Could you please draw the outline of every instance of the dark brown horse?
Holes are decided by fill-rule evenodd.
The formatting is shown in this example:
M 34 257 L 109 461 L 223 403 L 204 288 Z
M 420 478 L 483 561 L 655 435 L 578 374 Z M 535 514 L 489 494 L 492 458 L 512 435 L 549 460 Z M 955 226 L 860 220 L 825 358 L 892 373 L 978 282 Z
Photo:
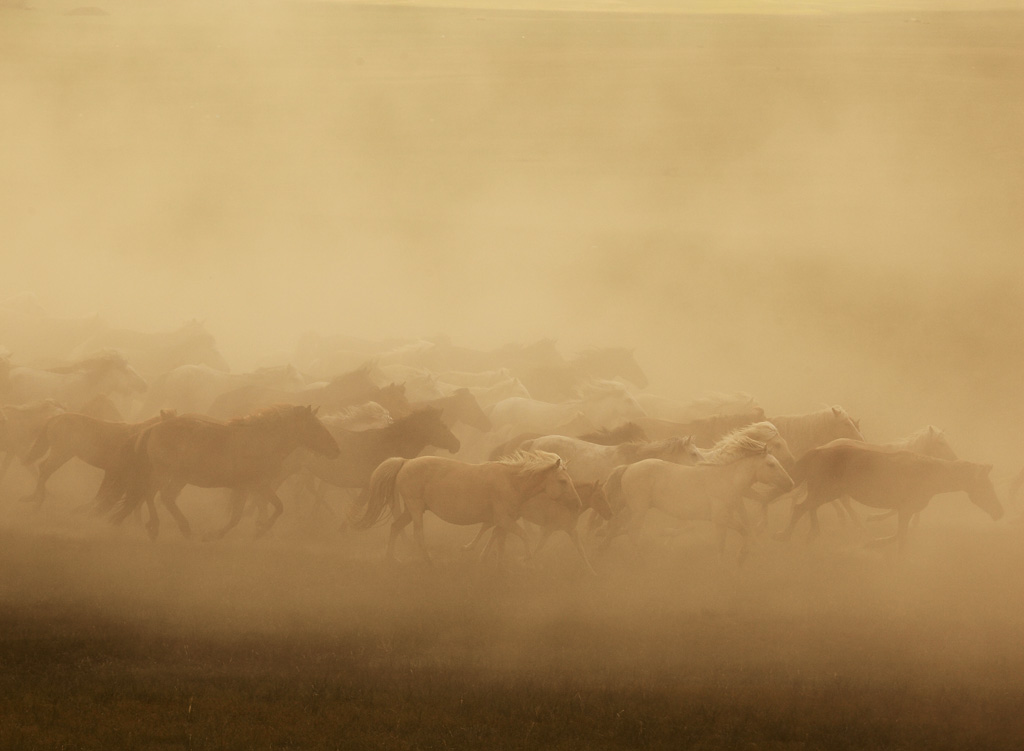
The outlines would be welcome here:
M 876 543 L 897 540 L 900 552 L 905 548 L 908 526 L 911 517 L 922 510 L 937 493 L 964 491 L 972 502 L 988 513 L 995 521 L 1002 517 L 1003 511 L 989 477 L 992 466 L 957 460 L 948 460 L 925 456 L 911 451 L 867 444 L 856 440 L 840 439 L 809 451 L 796 463 L 793 480 L 806 483 L 808 496 L 794 507 L 789 524 L 778 539 L 788 539 L 800 518 L 807 513 L 811 519 L 811 536 L 818 535 L 817 509 L 823 504 L 848 496 L 866 505 L 880 509 L 895 509 L 898 513 L 898 531 L 893 537 L 880 539 Z
M 251 493 L 262 502 L 269 502 L 274 510 L 269 519 L 259 525 L 258 534 L 266 533 L 284 509 L 275 491 L 284 461 L 296 448 L 303 447 L 329 457 L 338 457 L 339 449 L 335 440 L 315 415 L 317 410 L 309 406 L 276 405 L 225 423 L 201 416 L 187 415 L 163 420 L 141 431 L 135 442 L 129 477 L 129 490 L 123 502 L 111 518 L 118 524 L 136 508 L 146 502 L 152 515 L 148 526 L 151 537 L 156 538 L 159 523 L 153 500 L 157 492 L 186 538 L 190 536 L 190 525 L 175 503 L 186 484 L 207 488 L 229 488 L 233 490 L 231 520 L 216 536 L 222 536 L 237 524 L 241 517 L 246 497 Z

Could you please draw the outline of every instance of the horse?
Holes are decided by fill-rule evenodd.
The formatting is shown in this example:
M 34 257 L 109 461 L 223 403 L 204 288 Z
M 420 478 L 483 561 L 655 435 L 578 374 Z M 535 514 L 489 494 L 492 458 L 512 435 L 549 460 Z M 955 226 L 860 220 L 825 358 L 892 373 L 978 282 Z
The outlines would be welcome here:
M 786 441 L 795 461 L 812 449 L 824 445 L 836 439 L 864 440 L 860 430 L 860 421 L 853 419 L 841 406 L 835 405 L 814 412 L 800 415 L 776 416 L 769 419 Z M 843 514 L 856 524 L 861 523 L 846 498 L 839 498 L 837 502 L 837 509 L 842 520 Z M 759 500 L 762 504 L 762 525 L 767 522 L 767 507 L 784 495 L 776 491 L 770 494 L 761 496 Z
M 734 430 L 764 420 L 763 410 L 757 410 L 727 415 L 716 415 L 684 422 L 679 422 L 653 417 L 642 417 L 637 419 L 637 424 L 642 427 L 651 439 L 657 439 L 681 436 L 691 436 L 699 447 L 710 448 L 723 437 Z
M 427 407 L 441 410 L 441 418 L 448 427 L 460 422 L 483 432 L 489 431 L 493 426 L 491 420 L 483 410 L 476 399 L 468 388 L 460 388 L 449 395 L 434 399 L 411 403 L 413 410 Z
M 70 408 L 76 409 L 98 396 L 117 395 L 129 396 L 146 390 L 147 384 L 122 355 L 116 352 L 105 352 L 64 366 L 42 369 L 21 366 L 11 367 L 8 373 L 9 387 L 4 399 L 11 404 L 22 404 L 49 398 L 55 399 Z
M 504 399 L 513 397 L 530 398 L 530 394 L 523 384 L 517 378 L 511 377 L 491 385 L 479 386 L 471 385 L 466 387 L 477 400 L 481 407 L 487 408 Z M 438 385 L 444 393 L 453 393 L 462 387 L 445 383 L 439 381 Z
M 655 458 L 679 464 L 694 465 L 705 458 L 690 438 L 671 438 L 653 442 L 643 441 L 630 442 L 607 446 L 592 443 L 579 439 L 562 436 L 552 435 L 529 440 L 522 444 L 521 450 L 542 450 L 559 455 L 566 463 L 574 483 L 603 482 L 616 467 L 646 459 Z
M 3 462 L 0 466 L 0 482 L 4 478 L 14 458 L 26 456 L 45 427 L 46 423 L 51 417 L 64 411 L 64 407 L 51 398 L 24 405 L 0 407 L 0 450 L 5 454 Z
M 787 541 L 799 520 L 806 512 L 811 520 L 811 539 L 819 533 L 817 507 L 846 495 L 870 507 L 897 510 L 898 528 L 895 535 L 873 541 L 874 546 L 896 540 L 900 554 L 905 550 L 909 522 L 912 516 L 924 509 L 934 495 L 946 492 L 965 491 L 972 502 L 997 521 L 1004 513 L 989 477 L 992 466 L 965 461 L 935 458 L 907 450 L 867 444 L 857 440 L 839 439 L 807 452 L 797 463 L 793 473 L 795 481 L 806 483 L 808 496 L 794 507 L 788 526 L 776 538 Z
M 305 379 L 292 365 L 260 368 L 249 373 L 233 374 L 204 364 L 185 364 L 163 374 L 152 383 L 140 414 L 153 414 L 162 409 L 173 408 L 182 413 L 206 414 L 220 395 L 235 389 L 250 385 L 289 391 L 295 391 L 305 385 Z
M 764 411 L 750 394 L 743 392 L 731 393 L 713 393 L 687 404 L 663 397 L 643 392 L 637 396 L 637 400 L 649 416 L 676 422 L 686 423 L 711 417 L 720 416 L 752 415 L 751 423 L 766 419 Z
M 175 330 L 155 333 L 123 329 L 104 328 L 89 338 L 73 352 L 78 356 L 100 350 L 113 349 L 127 353 L 140 371 L 150 378 L 168 372 L 181 365 L 191 364 L 204 365 L 227 372 L 230 368 L 217 347 L 215 339 L 206 329 L 203 323 L 193 319 Z
M 211 416 L 221 418 L 241 416 L 259 408 L 276 404 L 307 404 L 321 408 L 328 412 L 333 412 L 370 401 L 377 402 L 395 416 L 408 414 L 411 409 L 405 394 L 404 386 L 393 384 L 379 388 L 371 378 L 369 366 L 365 366 L 336 377 L 324 384 L 313 384 L 294 392 L 257 385 L 246 386 L 223 394 L 214 401 L 210 408 Z
M 572 398 L 586 383 L 594 381 L 610 381 L 621 378 L 639 388 L 647 388 L 648 378 L 634 359 L 634 350 L 623 348 L 603 348 L 586 350 L 579 353 L 567 362 L 555 363 L 533 368 L 520 374 L 520 379 L 534 397 L 547 401 L 558 402 Z
M 370 401 L 362 404 L 352 406 L 329 415 L 320 416 L 321 421 L 332 433 L 337 429 L 343 429 L 351 431 L 359 431 L 382 428 L 392 424 L 394 420 L 388 411 L 378 403 Z
M 433 407 L 425 407 L 382 428 L 357 431 L 335 428 L 331 433 L 339 448 L 340 454 L 336 457 L 328 458 L 308 452 L 298 452 L 286 462 L 286 468 L 300 464 L 321 480 L 343 488 L 364 488 L 369 484 L 372 473 L 382 461 L 391 457 L 414 458 L 428 446 L 437 446 L 455 454 L 461 445 L 444 422 L 441 410 Z
M 600 384 L 592 387 L 582 398 L 569 402 L 557 404 L 531 399 L 512 397 L 496 403 L 489 412 L 490 419 L 498 426 L 511 426 L 513 434 L 522 432 L 553 433 L 556 428 L 580 415 L 586 416 L 596 428 L 609 428 L 644 416 L 643 410 L 633 397 L 619 385 Z
M 787 489 L 792 487 L 793 482 L 781 463 L 769 451 L 766 445 L 747 436 L 736 436 L 710 459 L 694 466 L 684 466 L 656 459 L 650 459 L 617 468 L 605 482 L 605 489 L 613 514 L 608 533 L 602 545 L 602 550 L 606 550 L 617 535 L 627 533 L 637 548 L 645 516 L 652 507 L 679 519 L 711 521 L 717 528 L 719 555 L 724 554 L 727 529 L 733 529 L 743 537 L 739 558 L 741 565 L 747 556 L 750 530 L 742 509 L 744 495 L 756 481 Z
M 581 440 L 605 446 L 612 446 L 622 443 L 648 440 L 647 434 L 637 423 L 627 422 L 615 428 L 604 428 L 573 436 Z M 514 454 L 526 442 L 530 440 L 543 437 L 542 433 L 522 433 L 498 445 L 491 452 L 489 458 L 493 461 Z M 568 435 L 573 431 L 563 431 L 559 430 L 550 435 Z
M 176 413 L 166 412 L 140 423 L 130 423 L 109 421 L 74 412 L 61 412 L 50 417 L 22 463 L 28 466 L 42 460 L 38 468 L 38 477 L 35 490 L 21 500 L 34 503 L 37 508 L 44 502 L 46 484 L 51 475 L 71 459 L 76 457 L 88 464 L 104 471 L 104 478 L 93 500 L 97 510 L 109 510 L 125 490 L 122 480 L 131 439 L 145 428 Z
M 332 458 L 340 455 L 338 444 L 316 416 L 316 409 L 311 406 L 275 405 L 248 416 L 223 423 L 204 416 L 191 415 L 171 417 L 142 430 L 136 439 L 129 469 L 129 491 L 111 517 L 116 525 L 145 501 L 151 511 L 148 529 L 151 538 L 156 539 L 159 523 L 153 500 L 157 492 L 185 538 L 191 537 L 190 525 L 175 503 L 186 484 L 207 488 L 232 488 L 232 515 L 226 526 L 214 536 L 221 537 L 239 523 L 248 493 L 271 504 L 274 513 L 258 526 L 257 535 L 265 534 L 284 510 L 275 490 L 284 461 L 296 448 L 303 447 Z
M 946 437 L 944 432 L 933 425 L 928 425 L 899 440 L 884 444 L 879 444 L 884 448 L 909 450 L 927 456 L 954 461 L 959 459 Z M 896 510 L 890 510 L 868 515 L 868 520 L 874 521 L 888 518 L 896 514 Z M 915 514 L 911 522 L 916 525 L 920 514 Z
M 394 560 L 394 543 L 404 527 L 412 522 L 414 537 L 424 559 L 430 562 L 423 531 L 423 515 L 428 510 L 448 523 L 462 525 L 493 523 L 505 534 L 511 533 L 526 541 L 525 534 L 516 521 L 525 502 L 540 494 L 578 511 L 581 503 L 561 457 L 544 452 L 521 452 L 513 457 L 495 462 L 468 464 L 451 459 L 430 456 L 407 459 L 397 457 L 386 460 L 372 474 L 369 489 L 369 502 L 363 515 L 355 524 L 356 528 L 368 529 L 388 513 L 393 518 L 387 548 L 387 560 Z

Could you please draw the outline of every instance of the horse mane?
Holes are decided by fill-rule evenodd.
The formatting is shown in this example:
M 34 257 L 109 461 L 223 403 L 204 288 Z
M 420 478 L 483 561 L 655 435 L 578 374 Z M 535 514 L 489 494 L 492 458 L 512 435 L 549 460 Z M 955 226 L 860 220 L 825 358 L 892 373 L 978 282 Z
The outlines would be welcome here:
M 344 427 L 348 424 L 365 420 L 386 419 L 390 426 L 394 421 L 387 409 L 375 401 L 369 401 L 364 403 L 350 406 L 322 418 L 322 422 L 329 427 L 337 426 Z
M 731 431 L 721 438 L 719 442 L 725 441 L 728 437 L 735 436 L 744 435 L 763 443 L 767 443 L 780 435 L 777 427 L 769 421 L 760 421 L 737 428 Z
M 764 454 L 767 449 L 766 443 L 758 440 L 740 430 L 723 437 L 713 448 L 706 453 L 702 464 L 719 465 L 726 465 L 757 454 Z
M 26 414 L 52 409 L 65 410 L 64 405 L 52 398 L 48 398 L 24 404 L 16 405 L 6 405 L 1 408 L 5 412 L 10 412 Z
M 643 428 L 633 422 L 626 422 L 612 429 L 604 428 L 579 436 L 580 440 L 586 441 L 603 445 L 610 445 L 629 442 L 645 441 L 647 436 Z
M 672 451 L 693 443 L 692 435 L 683 437 L 671 437 L 654 441 L 634 441 L 626 443 L 620 445 L 620 449 L 625 448 L 624 452 L 633 462 L 647 458 L 657 458 Z
M 549 469 L 555 464 L 561 461 L 561 457 L 556 454 L 538 449 L 532 450 L 519 450 L 509 456 L 496 460 L 497 463 L 509 468 L 520 474 L 529 474 Z
M 273 404 L 259 409 L 247 415 L 230 419 L 225 424 L 233 426 L 255 426 L 284 421 L 289 414 L 293 414 L 298 410 L 309 410 L 309 407 L 299 406 L 291 404 Z

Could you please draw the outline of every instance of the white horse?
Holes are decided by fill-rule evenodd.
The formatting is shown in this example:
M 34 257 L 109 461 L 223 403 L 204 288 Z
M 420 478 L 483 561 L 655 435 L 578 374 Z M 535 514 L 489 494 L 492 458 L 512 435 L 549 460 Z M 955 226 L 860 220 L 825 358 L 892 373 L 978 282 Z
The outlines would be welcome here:
M 609 478 L 605 486 L 609 503 L 615 512 L 602 548 L 607 548 L 618 534 L 627 533 L 638 548 L 643 524 L 649 509 L 655 508 L 677 519 L 711 521 L 717 529 L 720 554 L 724 552 L 726 533 L 729 528 L 739 532 L 743 538 L 739 559 L 741 564 L 747 555 L 749 530 L 742 508 L 743 498 L 756 481 L 788 489 L 794 484 L 779 460 L 770 454 L 765 444 L 745 436 L 737 436 L 719 450 L 713 458 L 695 466 L 685 466 L 654 459 L 647 460 L 617 468 Z

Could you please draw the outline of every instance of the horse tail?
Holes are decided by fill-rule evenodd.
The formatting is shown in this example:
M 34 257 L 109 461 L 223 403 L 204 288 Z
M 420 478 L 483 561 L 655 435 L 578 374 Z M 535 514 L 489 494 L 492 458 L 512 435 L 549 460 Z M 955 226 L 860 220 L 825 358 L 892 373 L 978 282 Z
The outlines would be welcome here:
M 407 460 L 401 457 L 393 457 L 382 462 L 372 473 L 369 484 L 367 506 L 361 518 L 352 523 L 354 528 L 364 530 L 373 526 L 389 511 L 395 517 L 397 501 L 396 489 L 397 476 Z
M 27 454 L 22 458 L 22 462 L 25 466 L 29 466 L 37 462 L 48 452 L 50 447 L 49 430 L 49 420 L 41 431 Z
M 143 429 L 134 439 L 129 438 L 121 448 L 118 469 L 109 471 L 117 473 L 110 481 L 119 489 L 123 490 L 123 494 L 111 508 L 111 521 L 118 525 L 143 503 L 152 485 L 152 465 L 149 458 L 148 445 L 151 429 Z

